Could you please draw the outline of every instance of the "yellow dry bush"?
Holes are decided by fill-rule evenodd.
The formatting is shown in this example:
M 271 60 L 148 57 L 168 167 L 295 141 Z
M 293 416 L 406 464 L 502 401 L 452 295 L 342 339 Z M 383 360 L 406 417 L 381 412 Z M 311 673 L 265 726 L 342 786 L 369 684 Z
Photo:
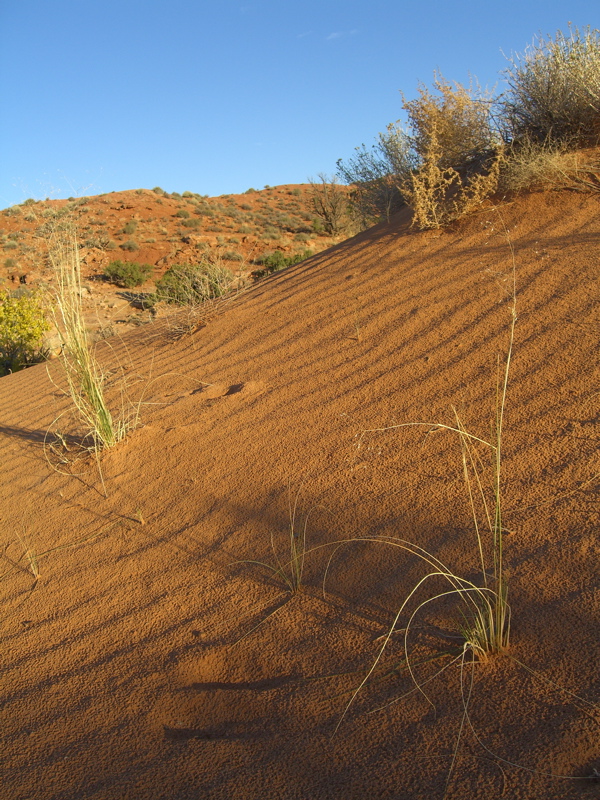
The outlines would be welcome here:
M 407 113 L 411 132 L 411 140 L 420 165 L 404 180 L 399 188 L 406 201 L 413 208 L 413 225 L 421 229 L 438 228 L 473 211 L 483 200 L 497 189 L 502 153 L 497 143 L 490 120 L 490 99 L 478 89 L 466 88 L 459 84 L 451 85 L 438 74 L 434 80 L 434 92 L 423 86 L 419 87 L 417 98 L 411 101 L 404 100 L 403 107 Z
M 407 113 L 413 146 L 419 158 L 424 162 L 432 158 L 432 149 L 436 151 L 437 165 L 442 169 L 451 168 L 460 172 L 476 168 L 482 157 L 494 147 L 495 140 L 490 121 L 491 98 L 477 87 L 467 88 L 458 83 L 450 84 L 440 75 L 436 73 L 433 83 L 435 93 L 422 84 L 418 89 L 418 97 L 411 101 L 403 100 L 403 108 Z
M 465 175 L 452 166 L 444 166 L 445 158 L 434 126 L 429 131 L 429 141 L 420 168 L 411 175 L 410 180 L 404 183 L 402 191 L 413 212 L 412 225 L 422 230 L 439 228 L 476 210 L 484 200 L 497 190 L 501 165 L 504 159 L 503 152 L 499 147 L 489 159 L 488 165 L 469 175 Z

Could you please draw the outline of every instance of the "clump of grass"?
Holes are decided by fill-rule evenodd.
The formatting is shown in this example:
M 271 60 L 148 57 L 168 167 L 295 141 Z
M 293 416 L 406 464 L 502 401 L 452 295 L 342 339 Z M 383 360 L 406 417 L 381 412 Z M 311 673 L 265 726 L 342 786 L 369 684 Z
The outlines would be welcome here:
M 308 553 L 307 546 L 307 528 L 312 509 L 306 513 L 303 521 L 300 520 L 300 502 L 303 483 L 293 496 L 290 486 L 288 492 L 288 507 L 289 517 L 287 543 L 287 552 L 284 558 L 280 554 L 280 549 L 275 540 L 275 533 L 271 530 L 271 547 L 274 559 L 274 564 L 252 560 L 241 562 L 256 565 L 269 571 L 274 577 L 282 582 L 290 594 L 296 594 L 302 590 L 305 560 Z
M 81 275 L 78 245 L 75 235 L 71 230 L 55 233 L 50 251 L 50 257 L 56 278 L 55 307 L 55 322 L 64 339 L 63 364 L 68 384 L 69 394 L 81 419 L 87 427 L 87 434 L 91 436 L 96 448 L 112 447 L 127 434 L 128 426 L 125 420 L 115 421 L 107 404 L 104 393 L 104 376 L 91 348 L 85 326 L 82 304 Z
M 450 663 L 483 662 L 493 656 L 506 652 L 509 646 L 511 613 L 508 601 L 508 587 L 504 567 L 504 530 L 502 514 L 502 448 L 504 419 L 516 321 L 515 279 L 513 262 L 513 291 L 510 312 L 509 341 L 504 364 L 500 362 L 496 389 L 495 415 L 492 436 L 487 440 L 467 431 L 454 408 L 455 425 L 436 422 L 409 422 L 364 432 L 363 434 L 423 425 L 430 431 L 441 430 L 457 434 L 460 443 L 462 467 L 475 530 L 475 548 L 480 569 L 480 582 L 461 576 L 430 552 L 412 542 L 394 537 L 377 538 L 368 540 L 380 542 L 416 557 L 427 566 L 426 573 L 409 592 L 398 609 L 371 668 L 351 697 L 342 717 L 374 673 L 403 616 L 408 613 L 408 620 L 403 628 L 405 664 L 417 688 L 423 690 L 414 672 L 410 651 L 409 638 L 416 617 L 429 604 L 442 598 L 454 597 L 459 601 L 462 621 L 459 626 L 462 637 L 462 647 Z M 491 455 L 492 482 L 486 490 L 484 479 L 484 463 L 477 450 L 481 446 Z M 428 594 L 424 600 L 416 600 L 423 589 L 440 580 L 447 585 L 445 589 Z M 466 719 L 468 712 L 468 698 L 464 698 Z M 410 606 L 414 600 L 417 607 Z
M 540 143 L 526 136 L 511 148 L 510 156 L 502 166 L 500 182 L 503 188 L 512 191 L 555 189 L 566 189 L 576 191 L 600 191 L 600 160 L 594 152 L 577 149 L 573 141 L 569 142 L 544 141 Z

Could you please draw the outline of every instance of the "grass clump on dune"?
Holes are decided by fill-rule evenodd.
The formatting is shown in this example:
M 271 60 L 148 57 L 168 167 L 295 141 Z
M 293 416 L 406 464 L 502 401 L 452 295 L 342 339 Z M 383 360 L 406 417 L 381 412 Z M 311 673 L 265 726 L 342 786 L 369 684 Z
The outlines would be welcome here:
M 74 233 L 68 229 L 55 233 L 50 251 L 50 257 L 56 280 L 56 288 L 54 298 L 54 313 L 56 325 L 63 337 L 63 364 L 68 385 L 68 391 L 80 418 L 86 426 L 86 435 L 92 436 L 95 448 L 112 447 L 125 436 L 130 427 L 125 420 L 115 421 L 106 401 L 104 393 L 105 377 L 91 347 L 84 321 L 82 301 L 81 273 L 78 244 Z

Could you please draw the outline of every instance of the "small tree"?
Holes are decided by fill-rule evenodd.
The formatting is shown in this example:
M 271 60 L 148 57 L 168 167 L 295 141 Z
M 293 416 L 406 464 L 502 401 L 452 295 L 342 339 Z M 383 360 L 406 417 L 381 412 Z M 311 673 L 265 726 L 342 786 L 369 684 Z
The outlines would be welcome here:
M 318 218 L 322 221 L 325 231 L 334 236 L 340 233 L 348 226 L 348 195 L 347 190 L 342 187 L 335 176 L 330 177 L 320 172 L 317 180 L 309 178 L 311 189 L 311 200 L 313 209 Z

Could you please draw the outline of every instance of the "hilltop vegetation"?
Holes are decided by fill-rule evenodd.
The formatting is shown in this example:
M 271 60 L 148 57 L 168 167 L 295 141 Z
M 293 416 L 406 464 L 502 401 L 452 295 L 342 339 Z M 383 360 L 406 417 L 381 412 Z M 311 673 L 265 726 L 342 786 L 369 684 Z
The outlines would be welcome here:
M 152 190 L 140 189 L 66 200 L 27 201 L 0 212 L 0 242 L 4 257 L 0 265 L 0 287 L 11 288 L 20 281 L 29 284 L 49 279 L 47 240 L 57 220 L 68 218 L 74 222 L 81 249 L 81 261 L 85 278 L 100 276 L 111 262 L 117 260 L 152 265 L 154 280 L 159 278 L 175 263 L 194 263 L 207 254 L 215 254 L 235 270 L 250 270 L 274 253 L 279 252 L 288 257 L 307 250 L 318 253 L 344 237 L 346 231 L 343 224 L 329 230 L 325 219 L 315 210 L 312 185 L 289 185 L 248 191 L 240 195 L 228 195 L 212 198 L 189 192 L 167 194 L 158 186 Z
M 597 154 L 584 151 L 600 144 L 600 30 L 572 28 L 567 35 L 560 31 L 553 37 L 539 37 L 520 55 L 512 57 L 504 73 L 505 91 L 496 96 L 481 90 L 477 84 L 466 87 L 435 74 L 432 90 L 421 83 L 415 99 L 409 100 L 402 94 L 406 125 L 391 123 L 371 148 L 359 147 L 351 159 L 338 161 L 338 175 L 352 187 L 351 200 L 364 222 L 385 218 L 406 204 L 413 210 L 413 226 L 418 229 L 439 228 L 479 208 L 485 199 L 494 195 L 539 188 L 600 189 L 597 174 L 600 164 Z

